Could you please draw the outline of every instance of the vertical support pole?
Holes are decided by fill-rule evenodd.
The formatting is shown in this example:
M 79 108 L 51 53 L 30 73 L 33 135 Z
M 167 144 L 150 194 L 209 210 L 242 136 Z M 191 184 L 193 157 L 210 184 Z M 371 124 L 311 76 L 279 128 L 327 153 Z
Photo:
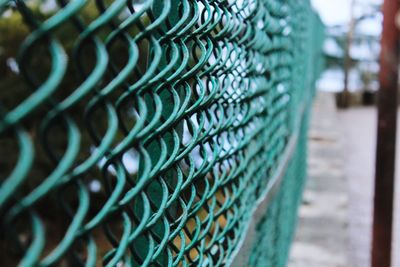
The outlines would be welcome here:
M 384 21 L 381 45 L 380 66 L 380 89 L 378 99 L 378 121 L 377 136 L 376 159 L 375 187 L 374 206 L 373 236 L 372 249 L 372 267 L 390 267 L 391 263 L 392 233 L 394 185 L 396 132 L 397 108 L 398 74 L 398 65 L 399 49 L 398 45 L 399 33 L 395 23 L 395 18 L 400 5 L 398 0 L 385 0 L 383 7 Z

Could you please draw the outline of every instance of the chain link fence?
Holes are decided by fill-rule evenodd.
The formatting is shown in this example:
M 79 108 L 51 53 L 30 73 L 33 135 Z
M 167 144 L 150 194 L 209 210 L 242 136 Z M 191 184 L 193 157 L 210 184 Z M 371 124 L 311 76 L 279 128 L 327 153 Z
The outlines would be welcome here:
M 225 266 L 232 265 L 285 267 L 306 172 L 307 123 L 316 79 L 322 66 L 323 25 L 307 0 L 69 0 L 0 0 L 0 261 L 2 266 Z M 260 213 L 259 204 L 267 200 Z

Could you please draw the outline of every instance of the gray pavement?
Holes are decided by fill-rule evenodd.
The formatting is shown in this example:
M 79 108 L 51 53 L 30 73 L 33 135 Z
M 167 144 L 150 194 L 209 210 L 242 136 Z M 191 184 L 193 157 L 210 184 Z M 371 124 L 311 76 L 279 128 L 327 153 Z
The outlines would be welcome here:
M 332 94 L 318 93 L 313 109 L 309 138 L 309 177 L 307 183 L 302 206 L 300 207 L 298 227 L 290 258 L 289 267 L 349 267 L 347 254 L 348 248 L 347 210 L 348 196 L 346 190 L 346 181 L 344 173 L 343 149 L 340 130 L 337 126 L 337 113 Z
M 343 133 L 346 151 L 345 155 L 345 173 L 348 181 L 349 201 L 349 219 L 350 253 L 349 257 L 355 267 L 369 267 L 370 257 L 373 202 L 374 169 L 375 159 L 377 111 L 374 107 L 362 107 L 358 108 L 353 108 L 339 112 L 339 127 L 343 129 Z M 396 182 L 395 210 L 394 231 L 394 240 L 392 264 L 393 267 L 400 267 L 400 204 L 400 182 Z M 396 180 L 399 181 L 400 167 L 400 142 L 397 142 Z M 399 130 L 397 139 L 400 140 L 400 133 Z
M 376 113 L 374 108 L 362 107 L 360 108 L 353 108 L 346 110 L 341 110 L 338 115 L 339 117 L 339 122 L 338 126 L 342 129 L 344 142 L 344 147 L 346 148 L 344 169 L 347 179 L 347 189 L 349 193 L 349 211 L 348 215 L 349 227 L 349 258 L 352 264 L 356 267 L 366 267 L 370 266 L 370 255 L 372 212 L 374 163 L 375 159 L 374 154 L 376 134 Z
M 332 94 L 319 93 L 314 106 L 312 122 L 310 132 L 309 157 L 309 178 L 305 193 L 303 204 L 300 210 L 299 224 L 288 267 L 370 267 L 371 232 L 372 218 L 376 131 L 376 109 L 372 107 L 360 107 L 337 111 L 334 106 Z M 396 189 L 393 258 L 393 267 L 400 267 L 400 141 L 397 144 L 397 155 Z M 398 141 L 400 138 L 400 131 L 398 131 Z

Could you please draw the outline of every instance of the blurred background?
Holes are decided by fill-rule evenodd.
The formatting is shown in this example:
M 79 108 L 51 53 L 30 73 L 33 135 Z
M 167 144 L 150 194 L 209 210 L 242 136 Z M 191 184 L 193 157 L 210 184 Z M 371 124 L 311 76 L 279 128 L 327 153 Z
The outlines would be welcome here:
M 315 266 L 334 267 L 371 267 L 371 236 L 373 216 L 373 202 L 377 121 L 376 97 L 379 86 L 378 76 L 380 68 L 379 63 L 380 47 L 383 17 L 381 8 L 384 1 L 378 0 L 312 0 L 313 6 L 319 13 L 327 28 L 324 49 L 326 57 L 326 68 L 317 84 L 318 91 L 313 111 L 312 124 L 309 136 L 309 179 L 300 214 L 299 225 L 290 263 L 290 267 L 311 267 Z M 400 267 L 400 232 L 399 203 L 400 187 L 397 185 L 395 196 L 394 244 L 392 252 L 392 266 Z M 396 157 L 396 170 L 400 167 L 399 155 Z M 396 171 L 396 183 L 399 175 Z
M 342 103 L 339 101 L 338 105 L 349 105 L 372 104 L 378 87 L 377 75 L 379 70 L 379 65 L 380 39 L 382 23 L 381 0 L 342 0 L 334 1 L 312 0 L 313 4 L 320 14 L 322 19 L 327 27 L 327 37 L 324 48 L 327 59 L 327 67 L 318 85 L 319 90 L 338 93 L 344 91 L 351 92 L 349 103 Z

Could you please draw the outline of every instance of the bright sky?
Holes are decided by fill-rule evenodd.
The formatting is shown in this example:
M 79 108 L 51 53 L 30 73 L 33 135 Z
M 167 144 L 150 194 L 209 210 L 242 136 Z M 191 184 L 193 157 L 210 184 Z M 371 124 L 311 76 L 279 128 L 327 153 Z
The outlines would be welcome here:
M 350 5 L 352 0 L 311 0 L 312 4 L 316 10 L 320 13 L 322 19 L 326 25 L 333 25 L 347 23 L 350 19 Z M 365 13 L 368 4 L 370 3 L 377 4 L 382 3 L 382 0 L 356 0 L 356 7 L 357 7 L 355 11 L 356 15 L 361 13 Z
M 314 7 L 319 13 L 323 21 L 327 25 L 331 25 L 342 24 L 348 22 L 350 17 L 350 0 L 311 0 Z
M 313 6 L 319 13 L 324 23 L 329 26 L 341 24 L 342 25 L 347 25 L 350 19 L 350 11 L 351 0 L 311 0 Z M 382 16 L 378 16 L 364 21 L 358 25 L 360 31 L 366 33 L 373 35 L 379 35 L 381 31 Z M 355 16 L 357 17 L 363 14 L 371 13 L 371 8 L 368 4 L 378 4 L 382 3 L 382 0 L 356 0 Z

